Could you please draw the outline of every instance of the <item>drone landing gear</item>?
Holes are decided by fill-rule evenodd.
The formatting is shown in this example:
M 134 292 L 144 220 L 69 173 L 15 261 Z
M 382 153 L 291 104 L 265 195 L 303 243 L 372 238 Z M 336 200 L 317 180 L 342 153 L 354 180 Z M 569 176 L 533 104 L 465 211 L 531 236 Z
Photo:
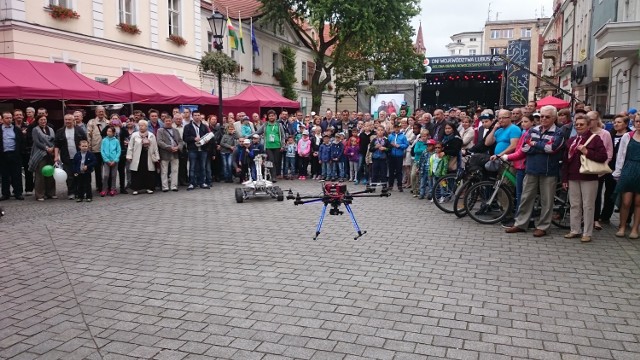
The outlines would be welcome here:
M 356 220 L 352 210 L 349 204 L 345 204 L 345 207 L 349 215 L 355 230 L 358 235 L 353 239 L 356 240 L 367 233 L 366 231 L 362 231 L 359 226 Z M 321 212 L 319 220 L 316 229 L 316 233 L 312 240 L 316 240 L 321 232 L 321 230 L 325 217 L 328 204 L 324 204 L 323 208 Z M 333 208 L 329 210 L 331 215 L 340 215 L 344 213 L 336 208 Z

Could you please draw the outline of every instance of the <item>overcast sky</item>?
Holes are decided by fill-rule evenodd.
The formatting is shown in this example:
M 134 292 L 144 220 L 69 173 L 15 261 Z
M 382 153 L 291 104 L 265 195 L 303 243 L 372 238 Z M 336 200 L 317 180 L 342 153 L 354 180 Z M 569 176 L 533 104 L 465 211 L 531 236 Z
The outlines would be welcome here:
M 420 21 L 422 21 L 423 33 L 427 57 L 440 56 L 449 56 L 445 46 L 451 41 L 450 36 L 457 33 L 468 31 L 481 31 L 487 19 L 490 3 L 491 13 L 491 20 L 495 20 L 497 15 L 499 20 L 524 19 L 531 19 L 544 16 L 549 17 L 552 13 L 553 0 L 427 0 L 420 0 L 422 13 L 412 20 L 412 24 L 417 32 Z M 544 7 L 544 13 L 541 12 Z

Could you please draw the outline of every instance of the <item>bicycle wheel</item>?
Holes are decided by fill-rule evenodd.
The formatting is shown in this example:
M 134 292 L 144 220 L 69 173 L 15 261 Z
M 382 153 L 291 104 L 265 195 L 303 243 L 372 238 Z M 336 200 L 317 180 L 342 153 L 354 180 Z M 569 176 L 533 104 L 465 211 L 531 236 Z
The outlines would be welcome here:
M 491 181 L 484 181 L 475 184 L 470 187 L 465 194 L 464 203 L 468 216 L 478 223 L 485 224 L 494 224 L 499 222 L 504 219 L 507 215 L 511 213 L 513 204 L 513 198 L 509 191 L 503 185 L 496 189 L 496 183 Z
M 435 205 L 442 211 L 446 213 L 453 213 L 453 201 L 456 189 L 461 185 L 462 179 L 460 178 L 454 173 L 439 178 L 432 188 L 432 198 Z
M 453 209 L 454 213 L 458 218 L 462 218 L 466 216 L 467 212 L 464 203 L 464 198 L 466 193 L 472 184 L 473 184 L 470 180 L 461 184 L 456 190 L 453 203 Z
M 566 229 L 570 229 L 570 205 L 568 199 L 568 192 L 560 187 L 556 191 L 554 198 L 554 202 L 551 222 L 555 226 L 559 228 Z

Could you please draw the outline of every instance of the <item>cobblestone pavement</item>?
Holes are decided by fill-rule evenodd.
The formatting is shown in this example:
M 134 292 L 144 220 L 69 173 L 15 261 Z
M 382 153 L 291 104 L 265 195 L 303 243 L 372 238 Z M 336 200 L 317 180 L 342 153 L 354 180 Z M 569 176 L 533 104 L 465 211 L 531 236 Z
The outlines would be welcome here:
M 640 243 L 614 237 L 612 227 L 596 233 L 590 245 L 562 238 L 564 231 L 553 229 L 551 237 L 536 239 L 529 234 L 506 235 L 499 226 L 483 226 L 442 213 L 430 204 L 396 192 L 388 199 L 358 199 L 353 206 L 358 221 L 369 233 L 355 242 L 348 216 L 327 216 L 325 228 L 318 241 L 311 240 L 321 206 L 313 205 L 294 207 L 291 201 L 279 202 L 263 198 L 236 205 L 232 185 L 217 185 L 211 190 L 106 198 L 80 204 L 62 199 L 37 203 L 32 197 L 23 202 L 13 200 L 0 203 L 8 212 L 0 222 L 0 358 L 5 359 L 290 359 L 426 359 L 640 359 Z M 316 184 L 284 181 L 279 185 L 316 193 Z

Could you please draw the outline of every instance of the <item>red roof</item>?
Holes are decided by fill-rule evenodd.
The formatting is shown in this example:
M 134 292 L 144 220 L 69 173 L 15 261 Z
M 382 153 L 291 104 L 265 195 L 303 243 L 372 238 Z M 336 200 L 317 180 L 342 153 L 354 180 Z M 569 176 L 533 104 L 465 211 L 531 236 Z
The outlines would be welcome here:
M 248 19 L 251 17 L 256 17 L 262 15 L 260 10 L 262 3 L 256 0 L 214 0 L 207 2 L 201 0 L 201 6 L 204 8 L 212 11 L 217 10 L 226 15 L 228 12 L 228 17 L 232 19 L 238 19 L 239 15 L 243 19 Z
M 539 109 L 544 106 L 550 105 L 556 107 L 557 109 L 561 109 L 569 107 L 570 105 L 569 103 L 561 99 L 557 98 L 553 96 L 548 96 L 546 97 L 541 99 L 537 101 L 537 108 Z
M 36 61 L 5 58 L 0 58 L 0 99 L 49 99 L 72 100 L 86 100 L 123 102 L 127 101 L 127 94 L 122 91 L 100 83 L 86 77 L 69 68 L 65 63 L 49 63 Z
M 299 109 L 300 105 L 299 102 L 288 99 L 279 94 L 276 90 L 270 87 L 254 85 L 250 85 L 238 95 L 223 99 L 223 108 L 225 112 L 232 111 L 243 111 L 247 113 L 261 113 L 260 108 L 276 108 Z
M 110 84 L 113 87 L 127 92 L 129 97 L 128 101 L 135 102 L 143 102 L 153 104 L 197 104 L 218 105 L 218 97 L 212 95 L 199 89 L 187 84 L 175 76 L 171 75 L 148 73 L 125 72 L 122 76 Z

